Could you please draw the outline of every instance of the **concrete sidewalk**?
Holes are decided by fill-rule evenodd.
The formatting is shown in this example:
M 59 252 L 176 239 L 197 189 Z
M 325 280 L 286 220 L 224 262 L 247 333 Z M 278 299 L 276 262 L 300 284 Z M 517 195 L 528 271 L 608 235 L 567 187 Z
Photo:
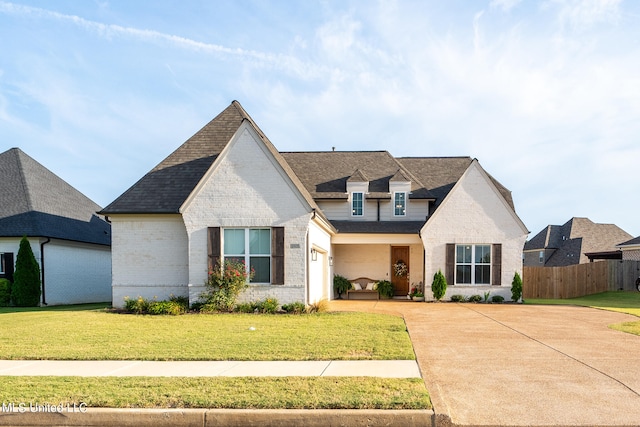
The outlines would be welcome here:
M 205 377 L 226 376 L 230 377 L 263 376 L 285 377 L 290 376 L 355 376 L 397 378 L 421 378 L 420 371 L 415 360 L 322 361 L 63 361 L 41 360 L 0 360 L 0 376 L 135 376 L 168 377 L 172 376 L 187 377 Z

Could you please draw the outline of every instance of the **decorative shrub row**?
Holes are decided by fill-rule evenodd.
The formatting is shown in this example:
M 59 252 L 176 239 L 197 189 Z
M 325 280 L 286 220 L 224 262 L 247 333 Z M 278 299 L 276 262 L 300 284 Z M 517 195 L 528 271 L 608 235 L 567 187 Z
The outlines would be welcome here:
M 146 300 L 140 296 L 136 299 L 125 298 L 125 310 L 132 313 L 139 314 L 162 315 L 178 315 L 186 313 L 188 310 L 188 298 L 184 297 L 177 297 L 173 296 L 168 300 L 163 300 L 159 301 L 155 300 Z
M 467 297 L 460 295 L 456 294 L 451 296 L 451 302 L 466 302 L 477 303 L 483 301 L 483 297 L 480 295 L 474 295 Z M 497 295 L 493 295 L 490 299 L 491 303 L 500 303 L 504 302 L 504 297 Z M 489 295 L 486 292 L 484 299 L 484 302 L 489 302 Z

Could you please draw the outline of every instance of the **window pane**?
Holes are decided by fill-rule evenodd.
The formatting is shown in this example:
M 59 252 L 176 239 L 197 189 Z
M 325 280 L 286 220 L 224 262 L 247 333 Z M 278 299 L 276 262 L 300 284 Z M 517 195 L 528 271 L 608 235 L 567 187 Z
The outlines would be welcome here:
M 471 262 L 471 246 L 467 245 L 458 245 L 456 248 L 457 253 L 456 258 L 456 262 L 459 263 L 465 263 L 470 264 Z
M 470 284 L 471 282 L 471 266 L 469 265 L 457 265 L 456 268 L 456 283 L 461 284 Z
M 224 254 L 229 254 L 238 255 L 245 254 L 244 242 L 245 230 L 243 229 L 224 229 Z
M 357 216 L 362 216 L 363 214 L 363 193 L 359 192 L 356 192 L 352 193 L 352 215 Z
M 257 254 L 270 255 L 271 244 L 270 233 L 270 229 L 252 229 L 249 231 L 250 235 L 250 254 Z
M 261 283 L 269 283 L 271 279 L 270 278 L 270 257 L 255 257 L 251 256 L 250 259 L 250 265 L 255 273 L 253 278 L 250 282 Z
M 403 192 L 397 192 L 399 193 L 395 193 L 395 198 L 394 203 L 395 207 L 394 210 L 394 214 L 397 216 L 404 216 L 406 212 L 406 194 Z
M 491 262 L 491 249 L 490 245 L 477 245 L 475 248 L 475 263 L 490 264 Z
M 478 284 L 489 284 L 491 283 L 490 274 L 490 265 L 476 265 L 475 268 L 475 283 Z

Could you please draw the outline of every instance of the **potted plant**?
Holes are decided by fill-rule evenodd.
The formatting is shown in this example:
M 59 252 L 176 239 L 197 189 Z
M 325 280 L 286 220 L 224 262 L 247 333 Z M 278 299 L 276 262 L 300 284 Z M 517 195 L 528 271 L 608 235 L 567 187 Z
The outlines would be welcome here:
M 380 280 L 382 281 L 377 282 L 377 289 L 381 298 L 385 299 L 389 299 L 393 297 L 394 296 L 394 292 L 393 285 L 390 281 L 384 280 Z
M 339 295 L 337 299 L 342 299 L 341 295 L 351 288 L 351 283 L 343 276 L 339 275 L 335 274 L 337 275 L 334 275 L 333 283 L 335 292 Z
M 424 293 L 422 292 L 417 292 L 412 296 L 413 301 L 424 301 L 425 299 Z

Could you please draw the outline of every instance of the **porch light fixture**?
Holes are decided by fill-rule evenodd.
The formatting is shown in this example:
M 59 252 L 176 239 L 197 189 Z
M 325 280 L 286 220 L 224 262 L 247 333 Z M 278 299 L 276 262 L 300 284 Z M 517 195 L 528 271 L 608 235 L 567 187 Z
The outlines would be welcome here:
M 313 261 L 317 261 L 317 250 L 314 248 L 312 248 L 311 251 L 311 260 Z
M 331 255 L 329 258 L 329 265 L 332 266 L 333 266 L 333 258 Z

